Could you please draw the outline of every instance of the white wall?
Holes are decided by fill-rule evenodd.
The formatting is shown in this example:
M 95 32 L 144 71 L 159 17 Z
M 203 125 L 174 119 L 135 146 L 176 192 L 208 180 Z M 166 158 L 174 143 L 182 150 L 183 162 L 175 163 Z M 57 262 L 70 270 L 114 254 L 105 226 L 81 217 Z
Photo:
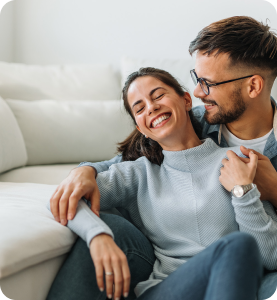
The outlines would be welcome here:
M 139 58 L 143 57 L 150 58 L 180 58 L 189 56 L 188 49 L 189 43 L 203 27 L 217 20 L 236 15 L 248 15 L 264 22 L 268 18 L 271 22 L 272 27 L 277 28 L 277 16 L 274 7 L 268 2 L 261 0 L 189 0 L 101 0 L 15 0 L 14 31 L 15 36 L 14 61 L 31 64 L 47 64 L 111 62 L 118 69 L 121 55 L 127 55 Z
M 0 16 L 0 60 L 10 62 L 12 62 L 14 58 L 14 30 L 13 32 L 14 26 L 14 2 L 12 1 L 13 2 L 8 2 L 2 9 Z

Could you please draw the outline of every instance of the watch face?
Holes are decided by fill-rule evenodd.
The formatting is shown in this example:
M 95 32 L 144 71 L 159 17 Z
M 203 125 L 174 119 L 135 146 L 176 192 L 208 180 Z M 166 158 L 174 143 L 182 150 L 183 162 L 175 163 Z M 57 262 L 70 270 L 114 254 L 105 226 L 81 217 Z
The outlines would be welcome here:
M 240 186 L 235 186 L 233 192 L 236 197 L 242 197 L 244 195 L 244 191 L 242 187 Z

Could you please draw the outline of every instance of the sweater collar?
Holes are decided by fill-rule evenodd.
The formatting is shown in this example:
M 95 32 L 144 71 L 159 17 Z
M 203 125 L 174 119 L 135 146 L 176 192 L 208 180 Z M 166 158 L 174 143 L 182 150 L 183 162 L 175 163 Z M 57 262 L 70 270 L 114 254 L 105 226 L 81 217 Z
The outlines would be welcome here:
M 191 171 L 190 167 L 196 159 L 199 160 L 199 155 L 204 158 L 215 151 L 216 149 L 220 148 L 212 139 L 208 138 L 204 140 L 202 140 L 202 144 L 196 147 L 185 150 L 179 151 L 168 151 L 164 150 L 162 151 L 164 156 L 163 164 L 167 165 L 175 169 L 182 171 Z

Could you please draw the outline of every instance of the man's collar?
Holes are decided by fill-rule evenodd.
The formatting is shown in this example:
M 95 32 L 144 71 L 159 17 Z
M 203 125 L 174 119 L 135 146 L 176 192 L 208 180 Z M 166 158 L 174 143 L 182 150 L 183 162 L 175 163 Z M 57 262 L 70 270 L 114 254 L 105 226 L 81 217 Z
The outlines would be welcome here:
M 273 126 L 273 130 L 276 141 L 277 141 L 277 104 L 273 98 L 271 96 L 272 105 L 274 109 Z M 218 124 L 214 125 L 211 125 L 208 130 L 207 133 L 208 134 L 215 132 L 218 132 L 218 144 L 219 146 L 221 142 L 222 130 L 222 124 Z

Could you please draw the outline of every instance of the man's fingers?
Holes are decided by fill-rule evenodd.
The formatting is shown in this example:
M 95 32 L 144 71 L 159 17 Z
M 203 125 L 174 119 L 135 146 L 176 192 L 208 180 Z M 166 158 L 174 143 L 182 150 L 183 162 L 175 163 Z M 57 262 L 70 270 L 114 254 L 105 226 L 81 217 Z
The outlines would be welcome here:
M 100 193 L 98 187 L 99 186 L 95 186 L 94 190 L 93 191 L 89 200 L 90 200 L 91 204 L 91 210 L 99 217 L 101 216 L 99 215 L 100 209 Z
M 250 157 L 250 155 L 249 155 L 251 151 L 255 154 L 257 155 L 258 159 L 264 159 L 265 157 L 265 156 L 258 152 L 252 149 L 249 149 L 243 146 L 240 146 L 240 149 L 243 155 L 244 154 L 246 156 Z
M 258 161 L 258 156 L 252 151 L 250 151 L 249 156 L 250 154 L 249 158 L 250 156 L 250 161 L 249 165 L 254 169 L 258 168 L 257 167 Z

